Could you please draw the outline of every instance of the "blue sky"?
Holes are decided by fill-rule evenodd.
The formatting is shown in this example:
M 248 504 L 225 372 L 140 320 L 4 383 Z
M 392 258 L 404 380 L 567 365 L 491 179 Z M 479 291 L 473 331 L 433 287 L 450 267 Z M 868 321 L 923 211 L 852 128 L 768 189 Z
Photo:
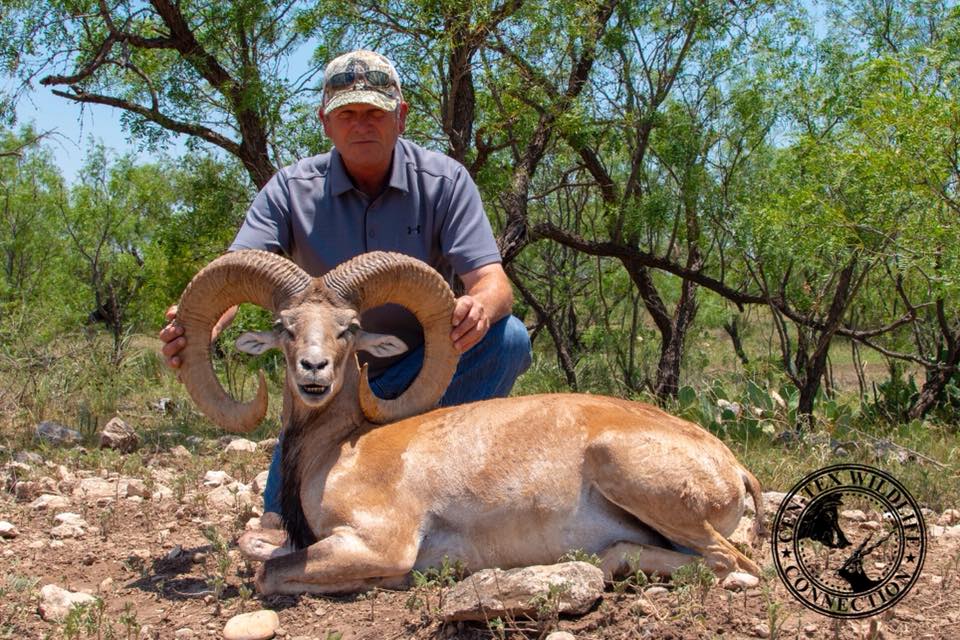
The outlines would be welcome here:
M 53 150 L 57 164 L 68 183 L 73 182 L 83 164 L 91 139 L 102 143 L 120 154 L 135 151 L 144 161 L 156 157 L 156 153 L 138 152 L 136 143 L 132 144 L 120 121 L 121 110 L 101 105 L 81 105 L 54 95 L 49 87 L 39 87 L 17 105 L 18 124 L 32 123 L 37 131 L 55 130 L 58 134 L 50 137 L 46 145 Z M 186 136 L 176 136 L 176 143 L 167 150 L 170 155 L 180 155 L 184 148 Z

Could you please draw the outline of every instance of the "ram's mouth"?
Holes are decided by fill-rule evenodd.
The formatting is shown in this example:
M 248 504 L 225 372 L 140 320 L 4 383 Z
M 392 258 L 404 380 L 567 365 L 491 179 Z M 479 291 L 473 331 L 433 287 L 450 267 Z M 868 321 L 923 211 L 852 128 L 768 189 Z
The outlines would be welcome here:
M 326 394 L 329 390 L 329 386 L 316 384 L 302 384 L 298 386 L 301 393 L 309 397 L 320 397 Z

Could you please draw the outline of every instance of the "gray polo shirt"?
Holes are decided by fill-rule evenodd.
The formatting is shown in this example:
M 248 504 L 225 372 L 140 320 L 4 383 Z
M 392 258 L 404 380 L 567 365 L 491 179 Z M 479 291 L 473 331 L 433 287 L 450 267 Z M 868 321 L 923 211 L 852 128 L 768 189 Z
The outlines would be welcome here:
M 453 159 L 400 138 L 395 148 L 388 186 L 377 199 L 371 199 L 353 185 L 337 150 L 304 159 L 279 171 L 256 196 L 230 249 L 261 249 L 284 254 L 313 276 L 320 276 L 337 265 L 364 252 L 378 250 L 397 251 L 420 259 L 433 267 L 453 285 L 453 277 L 501 260 L 478 190 L 465 168 Z M 399 306 L 389 305 L 365 312 L 361 322 L 365 330 L 396 335 L 412 349 L 422 344 L 422 332 L 414 316 Z M 391 361 L 368 357 L 373 376 L 382 371 Z

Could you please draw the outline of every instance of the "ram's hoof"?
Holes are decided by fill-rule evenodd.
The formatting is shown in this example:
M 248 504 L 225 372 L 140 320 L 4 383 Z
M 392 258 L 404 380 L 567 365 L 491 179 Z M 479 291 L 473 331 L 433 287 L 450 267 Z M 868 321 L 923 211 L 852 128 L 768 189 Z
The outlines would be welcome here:
M 274 529 L 264 529 L 245 532 L 238 540 L 238 547 L 245 558 L 262 562 L 272 558 L 288 554 L 293 551 L 287 544 L 287 535 L 284 530 Z

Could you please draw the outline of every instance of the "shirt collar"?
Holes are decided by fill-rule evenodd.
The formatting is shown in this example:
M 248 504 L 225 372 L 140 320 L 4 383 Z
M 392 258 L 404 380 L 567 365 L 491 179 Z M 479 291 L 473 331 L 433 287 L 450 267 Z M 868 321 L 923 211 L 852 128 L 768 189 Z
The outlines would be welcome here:
M 331 152 L 331 190 L 333 195 L 339 196 L 355 188 L 352 181 L 347 173 L 339 152 L 334 148 Z M 405 192 L 409 192 L 407 176 L 405 169 L 405 154 L 402 143 L 399 138 L 393 150 L 393 155 L 390 178 L 387 186 Z

